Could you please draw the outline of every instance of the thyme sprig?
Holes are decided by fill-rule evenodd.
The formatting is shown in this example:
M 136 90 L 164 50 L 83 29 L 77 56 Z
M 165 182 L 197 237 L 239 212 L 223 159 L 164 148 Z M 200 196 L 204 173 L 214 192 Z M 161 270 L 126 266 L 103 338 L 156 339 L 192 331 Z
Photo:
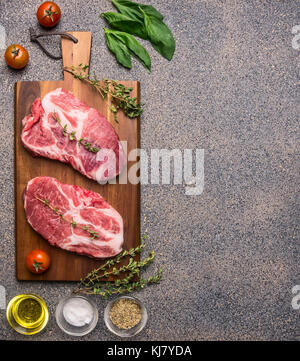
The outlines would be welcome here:
M 146 279 L 142 278 L 134 283 L 132 280 L 133 278 L 140 275 L 141 269 L 146 267 L 151 263 L 152 263 L 155 257 L 155 252 L 151 250 L 149 256 L 139 261 L 135 261 L 134 257 L 141 252 L 145 245 L 146 234 L 144 235 L 139 246 L 129 250 L 125 250 L 113 258 L 106 261 L 104 265 L 92 271 L 85 277 L 81 279 L 80 284 L 73 292 L 79 294 L 86 294 L 88 295 L 93 294 L 100 295 L 104 297 L 107 297 L 114 294 L 119 294 L 126 293 L 143 288 L 150 284 L 159 283 L 162 277 L 162 269 L 160 268 L 155 276 L 152 276 Z M 116 279 L 111 282 L 107 282 L 108 277 L 113 276 L 118 276 L 121 275 L 125 277 Z M 122 259 L 126 258 L 129 257 L 128 262 L 122 266 L 118 266 Z
M 93 147 L 92 144 L 83 138 L 77 139 L 76 137 L 76 133 L 75 131 L 69 132 L 67 130 L 67 124 L 66 124 L 63 126 L 62 127 L 61 120 L 56 112 L 54 112 L 52 113 L 52 117 L 62 128 L 62 134 L 65 136 L 69 136 L 69 138 L 71 141 L 75 140 L 78 144 L 79 148 L 82 145 L 87 150 L 91 152 L 96 153 L 100 150 L 98 147 Z
M 100 274 L 98 273 L 104 272 L 111 268 L 113 266 L 115 266 L 119 264 L 123 258 L 129 256 L 133 258 L 138 254 L 140 254 L 142 250 L 145 246 L 145 240 L 147 236 L 145 235 L 144 234 L 141 240 L 140 245 L 135 248 L 131 248 L 130 250 L 125 250 L 113 258 L 110 259 L 105 262 L 105 264 L 100 267 L 96 269 L 95 269 L 85 276 L 85 278 L 81 279 L 81 283 L 85 284 L 92 280 Z
M 87 82 L 95 88 L 97 92 L 99 92 L 103 99 L 107 99 L 109 94 L 111 97 L 111 104 L 109 107 L 110 111 L 114 114 L 114 119 L 118 124 L 117 116 L 117 112 L 121 109 L 124 111 L 125 115 L 131 118 L 135 118 L 139 116 L 143 111 L 142 104 L 138 102 L 136 97 L 130 97 L 130 94 L 133 89 L 132 87 L 126 87 L 122 84 L 114 80 L 110 80 L 106 79 L 102 82 L 98 80 L 96 74 L 94 74 L 94 78 L 90 79 L 86 71 L 89 66 L 87 65 L 79 64 L 78 67 L 73 66 L 69 67 L 64 67 L 64 71 L 71 73 L 75 79 L 78 79 Z
M 80 294 L 93 295 L 100 295 L 106 298 L 111 295 L 118 294 L 128 293 L 145 288 L 147 285 L 156 284 L 160 282 L 162 277 L 162 268 L 160 268 L 155 276 L 151 276 L 148 278 L 141 278 L 140 281 L 127 283 L 123 282 L 127 279 L 118 280 L 120 285 L 117 287 L 107 281 L 103 286 L 97 284 L 94 288 L 90 288 L 82 289 L 84 288 L 74 290 L 74 293 Z
M 99 234 L 91 229 L 87 226 L 81 226 L 76 223 L 72 217 L 71 221 L 67 220 L 61 212 L 55 206 L 51 205 L 51 204 L 48 199 L 43 199 L 35 195 L 34 197 L 48 207 L 57 215 L 63 220 L 71 224 L 72 227 L 75 228 L 77 227 L 89 233 L 91 239 L 99 238 Z

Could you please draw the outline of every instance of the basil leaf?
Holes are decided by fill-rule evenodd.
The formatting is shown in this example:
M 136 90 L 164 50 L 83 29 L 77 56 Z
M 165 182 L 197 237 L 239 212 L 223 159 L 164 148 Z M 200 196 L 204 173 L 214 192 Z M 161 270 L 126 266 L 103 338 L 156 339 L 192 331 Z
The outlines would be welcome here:
M 130 53 L 125 45 L 119 40 L 112 35 L 109 29 L 104 28 L 107 45 L 110 50 L 114 53 L 118 62 L 125 67 L 131 69 L 132 65 L 131 61 L 131 57 Z
M 175 51 L 175 41 L 172 33 L 165 23 L 152 16 L 148 15 L 141 9 L 144 15 L 144 20 L 149 40 L 150 40 L 155 50 L 159 52 L 162 56 L 169 60 L 171 60 Z
M 119 13 L 109 12 L 107 12 L 102 14 L 110 26 L 118 30 L 126 32 L 137 36 L 143 39 L 147 39 L 147 34 L 144 23 L 139 20 L 134 20 L 126 15 Z
M 132 19 L 139 20 L 143 21 L 143 15 L 139 8 L 140 7 L 149 15 L 155 17 L 160 20 L 163 20 L 163 15 L 152 6 L 150 5 L 146 5 L 140 4 L 127 0 L 112 0 L 113 5 L 123 14 L 128 16 L 132 18 Z
M 151 69 L 151 60 L 149 55 L 145 48 L 131 35 L 124 32 L 117 31 L 111 30 L 111 32 L 114 36 L 125 44 L 131 51 L 145 66 L 150 72 Z

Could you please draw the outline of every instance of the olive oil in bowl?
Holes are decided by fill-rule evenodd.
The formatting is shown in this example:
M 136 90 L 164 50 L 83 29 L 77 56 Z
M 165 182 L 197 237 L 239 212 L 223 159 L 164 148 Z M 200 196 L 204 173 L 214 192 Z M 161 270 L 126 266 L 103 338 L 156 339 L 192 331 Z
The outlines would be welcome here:
M 43 299 L 36 295 L 32 294 L 22 294 L 14 297 L 9 303 L 7 307 L 7 318 L 10 325 L 18 332 L 27 335 L 35 334 L 41 331 L 46 325 L 49 319 L 49 315 L 47 307 Z

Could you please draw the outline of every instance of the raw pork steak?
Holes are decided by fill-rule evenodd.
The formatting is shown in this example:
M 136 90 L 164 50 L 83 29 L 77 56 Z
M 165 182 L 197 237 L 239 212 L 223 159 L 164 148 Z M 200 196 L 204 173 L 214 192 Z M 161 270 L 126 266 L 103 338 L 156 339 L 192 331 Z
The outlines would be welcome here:
M 42 235 L 51 245 L 80 254 L 98 258 L 103 258 L 117 255 L 122 250 L 123 238 L 123 220 L 119 213 L 105 201 L 101 195 L 75 185 L 70 185 L 61 183 L 56 179 L 52 177 L 36 177 L 29 181 L 24 192 L 24 206 L 27 219 L 29 223 L 35 231 Z
M 42 101 L 39 97 L 32 103 L 31 114 L 26 116 L 22 121 L 23 127 L 21 138 L 24 145 L 34 156 L 41 156 L 52 159 L 56 159 L 62 162 L 71 164 L 71 166 L 86 176 L 99 182 L 113 178 L 121 172 L 126 162 L 125 155 L 117 134 L 111 124 L 95 109 L 88 106 L 69 92 L 59 88 L 46 94 Z M 90 148 L 95 151 L 89 151 L 85 144 L 90 144 Z

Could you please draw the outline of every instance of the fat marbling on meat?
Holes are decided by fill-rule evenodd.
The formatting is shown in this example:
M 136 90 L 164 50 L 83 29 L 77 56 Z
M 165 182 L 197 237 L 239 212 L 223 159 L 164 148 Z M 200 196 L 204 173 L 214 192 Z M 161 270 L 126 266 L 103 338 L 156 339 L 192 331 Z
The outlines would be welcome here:
M 63 184 L 53 177 L 42 176 L 31 179 L 28 183 L 24 192 L 24 207 L 27 220 L 34 230 L 40 234 L 44 238 L 52 245 L 78 254 L 85 255 L 96 258 L 104 258 L 117 255 L 122 250 L 123 238 L 123 220 L 121 216 L 112 206 L 108 204 L 100 194 L 85 189 L 76 185 Z
M 37 98 L 34 101 L 31 108 L 31 113 L 24 118 L 22 122 L 23 127 L 21 137 L 24 146 L 35 156 L 40 156 L 61 161 L 65 163 L 69 163 L 72 167 L 86 176 L 99 182 L 106 181 L 115 177 L 122 171 L 126 162 L 126 157 L 118 136 L 116 132 L 112 126 L 101 113 L 94 108 L 90 107 L 76 97 L 70 92 L 60 88 L 46 94 L 43 99 Z M 92 148 L 100 149 L 96 152 L 92 152 L 83 147 L 86 142 L 90 143 Z M 70 135 L 75 133 L 74 140 Z M 81 138 L 83 143 L 78 142 Z

